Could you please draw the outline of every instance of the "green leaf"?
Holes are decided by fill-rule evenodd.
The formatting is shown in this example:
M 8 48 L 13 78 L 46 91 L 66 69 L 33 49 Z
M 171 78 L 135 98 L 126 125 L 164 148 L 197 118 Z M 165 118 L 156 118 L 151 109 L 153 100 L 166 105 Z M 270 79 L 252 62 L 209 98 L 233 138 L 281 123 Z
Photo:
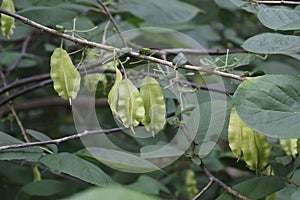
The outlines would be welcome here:
M 252 129 L 262 134 L 275 138 L 299 138 L 300 122 L 300 94 L 299 90 L 300 86 L 300 78 L 295 76 L 283 75 L 266 75 L 264 76 L 258 77 L 247 80 L 240 84 L 233 97 L 234 102 L 237 112 L 243 121 Z
M 43 152 L 39 147 L 27 147 L 25 148 L 9 149 L 0 151 L 0 160 L 26 160 L 32 162 L 37 162 L 40 157 L 42 156 Z M 24 142 L 5 133 L 0 131 L 0 146 L 2 146 L 14 144 L 19 144 L 24 143 Z
M 71 100 L 75 99 L 80 88 L 80 83 L 81 77 L 79 73 L 73 64 L 71 59 L 66 51 L 61 48 L 56 48 L 51 57 L 50 65 L 51 67 L 50 75 L 53 81 L 53 85 L 55 90 L 62 99 L 69 100 L 71 104 Z
M 55 26 L 53 25 L 59 24 L 66 21 L 71 20 L 75 17 L 76 17 L 77 13 L 73 11 L 66 8 L 60 8 L 59 6 L 53 7 L 49 7 L 35 6 L 27 9 L 24 9 L 19 12 L 19 14 L 32 20 L 38 23 L 40 23 L 44 25 L 50 25 Z M 55 12 L 52 11 L 55 10 Z
M 258 14 L 258 19 L 260 20 L 263 25 L 271 29 L 278 30 L 299 30 L 300 28 L 300 11 L 288 9 L 278 8 L 260 8 Z
M 6 36 L 8 38 L 13 35 L 15 27 L 14 23 L 15 21 L 16 20 L 12 17 L 4 14 L 1 14 L 1 28 L 3 36 Z M 9 11 L 15 13 L 15 11 L 14 2 L 11 0 L 3 0 L 1 5 L 1 9 Z
M 296 53 L 300 52 L 300 36 L 286 35 L 275 33 L 264 33 L 252 37 L 248 39 L 244 42 L 242 46 L 245 50 L 256 53 L 267 54 L 285 54 Z
M 138 156 L 124 152 L 116 150 L 100 148 L 96 148 L 90 147 L 86 149 L 88 150 L 87 151 L 83 151 L 79 153 L 80 156 L 84 156 L 91 157 L 107 165 L 119 170 L 138 173 L 136 172 L 143 172 L 147 171 L 160 170 L 159 167 L 153 164 L 149 161 Z
M 119 83 L 118 88 L 118 94 L 117 111 L 118 117 L 126 128 L 131 128 L 137 126 L 141 120 L 143 120 L 145 113 L 143 102 L 143 100 L 140 95 L 138 90 L 134 85 L 129 79 L 124 79 Z
M 249 168 L 249 169 L 259 171 L 263 169 L 267 166 L 269 157 L 271 153 L 271 149 L 266 136 L 258 133 L 249 128 L 240 118 L 237 114 L 234 108 L 231 111 L 228 134 L 228 139 L 229 145 L 233 153 L 240 159 L 243 154 L 244 160 Z
M 238 184 L 232 187 L 233 190 L 237 191 L 250 199 L 260 199 L 275 192 L 280 190 L 281 189 L 286 185 L 281 177 L 273 176 L 262 176 L 264 177 L 259 177 L 248 180 Z M 233 200 L 237 199 L 237 198 L 225 192 L 226 193 L 224 193 L 216 199 L 218 200 Z
M 144 104 L 145 112 L 145 116 L 142 122 L 144 124 L 147 131 L 151 131 L 153 136 L 163 128 L 166 122 L 165 116 L 166 114 L 166 107 L 162 93 L 161 88 L 159 84 L 154 78 L 147 76 L 147 78 L 146 76 L 142 82 L 142 84 L 140 90 L 140 96 L 142 97 Z
M 99 168 L 95 165 L 76 156 L 72 154 L 68 153 L 60 153 L 58 154 L 46 155 L 41 158 L 40 162 L 49 168 L 53 171 L 59 173 L 64 173 L 75 177 L 92 184 L 100 186 L 105 186 L 111 184 L 112 182 L 108 176 Z
M 160 182 L 153 178 L 145 175 L 141 175 L 136 182 L 133 183 L 129 185 L 126 185 L 130 188 L 141 192 L 149 194 L 158 195 L 160 191 L 170 194 L 170 192 L 167 187 Z
M 70 188 L 70 184 L 61 181 L 46 179 L 43 180 L 34 182 L 31 182 L 25 185 L 24 186 L 22 189 L 23 191 L 32 196 L 49 196 L 61 193 L 68 189 L 69 186 Z
M 201 10 L 198 8 L 189 4 L 175 0 L 153 0 L 149 1 L 131 0 L 119 0 L 118 7 L 119 12 L 129 12 L 138 17 L 146 21 L 153 22 L 159 24 L 176 24 L 189 21 L 197 15 Z
M 132 190 L 124 187 L 117 186 L 115 187 L 95 188 L 84 191 L 65 199 L 66 200 L 83 200 L 81 199 L 88 200 L 93 200 L 101 198 L 101 199 L 118 200 L 122 199 L 123 200 L 158 200 L 157 198 L 138 192 Z
M 33 130 L 27 129 L 26 132 L 27 133 L 39 141 L 44 141 L 51 140 L 51 138 L 44 134 L 40 132 Z M 53 144 L 48 144 L 50 145 L 46 145 L 55 153 L 57 153 L 58 150 L 57 145 Z
M 176 55 L 172 61 L 173 65 L 175 65 L 177 67 L 181 67 L 187 63 L 188 61 L 187 57 L 182 53 L 178 53 L 180 54 Z

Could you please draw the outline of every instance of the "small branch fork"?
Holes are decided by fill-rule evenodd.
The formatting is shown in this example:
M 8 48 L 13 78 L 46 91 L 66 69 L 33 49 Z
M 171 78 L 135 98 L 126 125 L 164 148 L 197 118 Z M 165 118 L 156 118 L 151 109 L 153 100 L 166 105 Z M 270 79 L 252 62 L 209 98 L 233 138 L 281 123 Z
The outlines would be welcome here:
M 103 9 L 108 17 L 109 19 L 112 23 L 118 35 L 122 42 L 122 43 L 126 48 L 127 46 L 127 44 L 124 38 L 123 38 L 119 28 L 113 17 L 110 12 L 106 6 L 101 0 L 97 0 L 97 1 Z
M 250 2 L 260 4 L 281 4 L 296 5 L 300 5 L 300 2 L 292 1 L 279 0 L 275 1 L 267 0 L 245 0 L 243 1 Z
M 249 200 L 248 198 L 236 191 L 231 188 L 223 182 L 214 176 L 208 169 L 202 161 L 201 162 L 199 165 L 210 181 L 209 182 L 192 200 L 196 200 L 203 194 L 207 191 L 214 181 L 216 183 L 223 188 L 230 194 L 242 200 Z M 187 130 L 184 124 L 180 124 L 179 127 L 183 132 L 187 140 L 190 144 L 190 149 L 191 147 L 192 152 L 194 152 L 195 148 L 194 142 L 190 141 L 190 135 Z M 187 157 L 193 158 L 200 159 L 194 155 L 190 155 Z
M 67 34 L 63 33 L 42 25 L 20 15 L 11 12 L 6 10 L 0 9 L 0 13 L 2 13 L 10 16 L 23 22 L 24 23 L 42 31 L 50 33 L 54 35 L 74 42 L 79 44 L 83 46 L 89 46 L 113 52 L 119 51 L 121 49 L 111 46 L 107 45 L 89 41 L 84 39 L 77 38 Z M 205 73 L 213 74 L 241 81 L 247 80 L 249 78 L 245 77 L 240 77 L 240 76 L 212 69 L 196 66 L 189 65 L 185 65 L 180 68 L 202 72 L 207 72 Z M 132 51 L 128 53 L 128 55 L 142 60 L 145 60 L 164 65 L 172 68 L 175 69 L 175 67 L 172 62 L 160 59 L 150 56 L 145 55 Z

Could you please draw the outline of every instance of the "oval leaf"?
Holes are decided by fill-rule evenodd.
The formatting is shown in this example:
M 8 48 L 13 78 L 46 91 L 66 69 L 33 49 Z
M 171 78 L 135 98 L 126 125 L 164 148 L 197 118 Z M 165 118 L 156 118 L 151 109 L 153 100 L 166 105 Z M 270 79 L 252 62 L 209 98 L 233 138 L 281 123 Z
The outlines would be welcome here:
M 296 53 L 300 52 L 300 37 L 298 36 L 288 35 L 284 35 L 276 33 L 263 33 L 265 34 L 260 34 L 252 37 L 248 39 L 243 43 L 242 47 L 246 50 L 250 52 L 266 54 L 283 54 Z
M 51 57 L 50 65 L 51 67 L 50 75 L 52 80 L 53 80 L 53 85 L 55 90 L 62 99 L 69 100 L 71 103 L 71 100 L 75 99 L 80 88 L 80 83 L 81 77 L 79 73 L 73 64 L 71 59 L 66 51 L 61 48 L 56 48 Z
M 162 24 L 176 24 L 186 22 L 190 20 L 195 17 L 200 10 L 196 7 L 186 3 L 175 0 L 153 0 L 149 1 L 131 0 L 119 0 L 118 7 L 119 11 L 131 12 L 134 15 L 142 19 L 152 22 Z
M 115 187 L 96 188 L 90 189 L 86 191 L 81 192 L 63 200 L 83 200 L 81 199 L 88 200 L 102 199 L 117 200 L 121 200 L 119 199 L 126 200 L 157 200 L 159 199 L 130 189 L 125 187 L 117 186 L 113 186 Z
M 15 27 L 14 23 L 15 19 L 13 17 L 3 14 L 1 14 L 1 26 L 2 34 L 8 38 L 12 35 L 13 35 Z M 14 4 L 12 0 L 3 0 L 3 1 L 1 5 L 1 9 L 2 9 L 15 13 L 15 9 Z
M 271 153 L 270 145 L 267 140 L 267 137 L 256 132 L 249 128 L 240 118 L 234 109 L 232 109 L 230 118 L 229 129 L 228 135 L 229 145 L 235 155 L 239 158 L 243 155 L 243 157 L 249 169 L 259 171 L 265 167 L 268 163 L 268 159 Z
M 300 11 L 288 9 L 276 8 L 260 8 L 258 14 L 258 18 L 264 26 L 265 26 L 271 29 L 278 30 L 299 30 L 300 28 Z
M 52 170 L 59 173 L 64 173 L 75 177 L 87 182 L 100 186 L 105 186 L 111 183 L 111 181 L 109 177 L 99 168 L 95 165 L 76 156 L 69 153 L 58 153 L 60 154 L 55 154 L 47 155 L 43 156 L 40 160 L 40 162 Z
M 154 137 L 154 132 L 157 132 L 161 130 L 164 126 L 166 121 L 165 117 L 166 113 L 166 107 L 160 85 L 159 84 L 154 78 L 150 77 L 145 77 L 142 83 L 140 90 L 140 96 L 142 97 L 144 104 L 145 112 L 145 116 L 142 122 L 144 124 L 147 131 L 151 131 Z
M 129 79 L 125 79 L 121 81 L 120 81 L 118 89 L 118 96 L 117 109 L 118 117 L 126 128 L 131 128 L 138 125 L 140 121 L 144 118 L 145 113 L 143 100 L 140 95 L 138 90 L 134 85 Z
M 250 199 L 260 199 L 275 192 L 280 190 L 281 189 L 285 186 L 285 184 L 282 178 L 275 176 L 263 176 L 261 177 L 257 177 L 243 182 L 236 185 L 231 188 L 236 191 L 237 191 Z M 226 192 L 224 193 L 216 199 L 219 200 L 233 200 L 237 198 L 233 196 Z
M 234 102 L 237 112 L 243 121 L 252 129 L 262 134 L 275 138 L 299 138 L 300 122 L 300 94 L 299 90 L 300 86 L 300 78 L 295 76 L 283 75 L 266 75 L 264 76 L 258 77 L 247 80 L 240 84 L 233 97 Z

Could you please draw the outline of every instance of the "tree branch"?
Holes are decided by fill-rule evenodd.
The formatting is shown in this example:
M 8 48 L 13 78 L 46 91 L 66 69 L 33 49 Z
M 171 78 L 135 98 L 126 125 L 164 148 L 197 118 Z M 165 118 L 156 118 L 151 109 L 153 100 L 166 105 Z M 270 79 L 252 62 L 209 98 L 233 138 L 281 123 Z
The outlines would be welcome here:
M 49 80 L 45 80 L 39 83 L 23 89 L 24 90 L 19 90 L 19 91 L 12 94 L 6 98 L 1 101 L 0 102 L 0 107 L 5 104 L 19 96 L 20 96 L 36 89 L 40 88 L 53 82 L 52 79 L 47 79 Z
M 151 53 L 156 54 L 160 54 L 164 55 L 169 54 L 177 54 L 181 53 L 188 54 L 205 55 L 209 54 L 212 55 L 222 55 L 227 54 L 227 49 L 208 50 L 203 49 L 195 49 L 179 48 L 176 48 L 172 49 L 165 49 L 155 50 L 151 50 Z M 246 53 L 248 52 L 243 49 L 232 49 L 228 51 L 229 54 L 238 53 Z
M 206 192 L 213 183 L 213 180 L 210 180 L 208 184 L 191 200 L 197 200 L 200 196 Z
M 15 110 L 13 104 L 12 106 L 12 102 L 10 102 L 9 106 L 8 106 L 18 125 L 21 131 L 23 137 L 26 142 L 30 142 L 28 137 L 27 135 L 24 127 Z M 0 70 L 0 75 L 4 85 L 5 87 L 7 84 L 4 74 Z M 6 93 L 9 98 L 9 92 Z
M 205 163 L 201 162 L 200 166 L 205 174 L 209 177 L 210 180 L 216 183 L 220 186 L 224 188 L 228 193 L 236 197 L 237 197 L 242 200 L 249 200 L 248 198 L 234 190 L 228 186 L 220 180 L 211 174 L 211 173 L 204 164 Z
M 22 86 L 25 84 L 32 83 L 32 82 L 45 80 L 50 78 L 50 74 L 48 73 L 49 74 L 44 74 L 32 76 L 30 77 L 17 80 L 7 85 L 6 85 L 0 89 L 0 95 L 1 95 L 6 92 L 12 89 L 17 87 Z
M 15 69 L 25 55 L 27 50 L 28 45 L 31 39 L 31 34 L 27 36 L 24 41 L 22 45 L 22 48 L 20 53 L 12 65 L 6 69 L 4 70 L 7 72 L 9 72 Z
M 283 4 L 296 5 L 300 5 L 300 2 L 291 1 L 287 1 L 281 0 L 276 1 L 260 0 L 243 0 L 243 1 L 256 3 L 259 4 Z
M 111 128 L 113 129 L 95 130 L 89 131 L 85 131 L 80 133 L 64 137 L 57 139 L 50 140 L 44 141 L 30 142 L 28 143 L 14 144 L 2 146 L 0 146 L 0 151 L 9 149 L 13 149 L 27 147 L 38 146 L 50 144 L 59 144 L 68 141 L 76 139 L 81 137 L 85 137 L 90 135 L 101 134 L 108 134 L 126 129 L 124 128 Z
M 74 42 L 84 46 L 89 46 L 98 48 L 103 49 L 109 51 L 119 51 L 120 49 L 118 48 L 102 44 L 89 41 L 84 39 L 80 39 L 64 33 L 55 30 L 37 23 L 22 16 L 11 12 L 6 10 L 0 9 L 0 13 L 2 13 L 10 16 L 22 21 L 22 22 L 40 30 L 46 32 L 50 33 L 54 35 Z M 185 65 L 180 68 L 182 68 L 201 72 L 205 72 L 211 74 L 213 74 L 229 78 L 234 79 L 241 81 L 247 80 L 249 78 L 245 77 L 240 77 L 240 76 L 224 72 L 218 71 L 214 69 L 205 68 L 197 66 L 187 65 Z M 171 68 L 175 69 L 175 67 L 172 63 L 172 62 L 160 59 L 154 57 L 141 54 L 140 54 L 136 52 L 132 51 L 127 54 L 129 55 L 140 59 L 149 61 L 167 66 Z
M 52 96 L 54 97 L 39 98 L 35 99 L 31 99 L 27 101 L 14 105 L 14 108 L 16 112 L 25 111 L 35 109 L 39 109 L 49 107 L 54 107 L 61 106 L 69 108 L 70 106 L 69 102 L 64 100 L 61 98 L 57 96 Z M 107 99 L 108 98 L 98 98 L 100 99 L 96 99 L 95 104 L 96 107 L 103 107 L 108 106 Z M 9 109 L 5 109 L 5 107 L 0 113 L 0 118 L 6 115 L 9 111 Z M 84 97 L 77 97 L 80 98 L 80 102 L 84 102 Z M 89 99 L 86 100 L 89 101 Z

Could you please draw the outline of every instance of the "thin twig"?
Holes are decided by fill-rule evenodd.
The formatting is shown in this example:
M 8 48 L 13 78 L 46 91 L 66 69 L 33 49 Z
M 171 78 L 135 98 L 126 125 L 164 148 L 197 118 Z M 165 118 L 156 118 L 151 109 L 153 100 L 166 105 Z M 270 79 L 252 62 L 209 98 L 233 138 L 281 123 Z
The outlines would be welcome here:
M 70 106 L 69 102 L 64 100 L 61 98 L 57 96 L 50 96 L 52 97 L 41 98 L 31 99 L 27 101 L 14 105 L 14 108 L 16 112 L 31 110 L 45 108 L 62 106 L 63 107 L 70 108 Z M 108 106 L 107 98 L 97 98 L 95 101 L 95 106 L 98 107 L 104 107 Z M 8 114 L 9 110 L 4 107 L 5 108 L 0 111 L 0 118 Z M 86 97 L 86 102 L 84 97 L 78 97 L 76 98 L 80 98 L 79 102 L 84 102 L 89 103 L 87 102 L 91 99 L 87 98 Z
M 283 4 L 296 5 L 300 5 L 300 2 L 290 1 L 286 1 L 282 0 L 276 1 L 260 0 L 243 0 L 243 1 L 256 3 L 259 4 Z
M 102 44 L 106 44 L 106 39 L 107 31 L 109 27 L 110 23 L 110 21 L 107 21 L 107 22 L 104 27 L 102 39 Z
M 18 144 L 14 144 L 2 146 L 0 146 L 0 151 L 3 150 L 20 148 L 27 147 L 38 146 L 50 144 L 59 144 L 68 141 L 73 140 L 78 138 L 87 136 L 91 135 L 100 134 L 108 134 L 126 129 L 124 128 L 112 128 L 112 129 L 94 130 L 90 131 L 86 131 L 76 134 L 60 138 L 51 140 L 41 141 L 25 143 Z
M 21 131 L 23 137 L 26 142 L 30 142 L 25 130 L 25 129 L 14 108 L 12 104 L 12 102 L 11 103 L 10 101 L 9 108 L 17 123 Z M 7 84 L 5 77 L 2 71 L 0 71 L 0 75 L 4 85 L 5 87 Z M 7 97 L 11 96 L 10 95 L 9 92 L 6 92 Z
M 295 182 L 292 180 L 286 177 L 284 177 L 284 179 L 287 183 L 297 186 L 295 187 L 300 187 L 300 184 Z
M 205 55 L 223 55 L 227 53 L 227 50 L 227 49 L 206 50 L 204 49 L 197 49 L 179 48 L 175 48 L 173 49 L 168 49 L 152 50 L 151 53 L 156 54 L 162 55 L 171 54 L 177 54 L 181 53 L 188 54 Z M 245 53 L 248 52 L 243 49 L 232 49 L 228 52 L 229 54 L 238 53 Z
M 213 180 L 210 179 L 209 183 L 195 196 L 192 200 L 197 200 L 200 196 L 206 192 L 213 183 Z
M 36 89 L 40 88 L 53 82 L 52 79 L 48 79 L 50 80 L 46 80 L 39 83 L 35 85 L 33 85 L 22 90 L 20 90 L 12 94 L 6 98 L 1 101 L 0 102 L 0 107 L 5 104 L 19 96 L 20 96 Z
M 110 12 L 106 5 L 100 0 L 97 0 L 97 1 L 101 6 L 104 10 L 109 19 L 112 23 L 119 37 L 122 42 L 122 44 L 125 46 L 123 47 L 128 47 L 128 46 L 125 40 L 122 35 L 118 26 Z
M 248 198 L 238 192 L 234 190 L 228 186 L 223 182 L 211 174 L 211 173 L 204 164 L 203 161 L 200 165 L 200 166 L 205 174 L 209 177 L 209 179 L 216 183 L 222 187 L 230 194 L 242 200 L 249 200 Z
M 83 39 L 77 38 L 72 36 L 55 30 L 37 23 L 22 16 L 11 12 L 6 10 L 0 9 L 0 13 L 2 13 L 10 16 L 22 21 L 22 22 L 40 30 L 46 32 L 50 33 L 54 35 L 74 42 L 84 46 L 89 46 L 115 52 L 120 50 L 121 49 L 115 47 L 93 42 Z M 204 72 L 221 76 L 242 81 L 249 79 L 246 77 L 240 77 L 240 76 L 224 72 L 221 72 L 214 69 L 212 69 L 196 66 L 189 65 L 185 65 L 181 67 L 181 68 Z M 140 59 L 149 61 L 164 65 L 172 68 L 175 69 L 175 66 L 169 61 L 167 61 L 150 56 L 145 55 L 132 51 L 127 54 L 129 55 Z
M 0 95 L 1 95 L 6 92 L 12 89 L 17 87 L 22 86 L 25 84 L 28 84 L 36 81 L 40 81 L 45 80 L 50 78 L 50 74 L 48 73 L 49 74 L 44 74 L 32 76 L 30 77 L 17 80 L 7 85 L 6 85 L 0 89 Z
M 31 34 L 27 36 L 24 41 L 22 45 L 22 48 L 20 53 L 12 65 L 5 70 L 6 71 L 8 72 L 14 70 L 20 62 L 26 53 L 28 45 L 31 39 Z

